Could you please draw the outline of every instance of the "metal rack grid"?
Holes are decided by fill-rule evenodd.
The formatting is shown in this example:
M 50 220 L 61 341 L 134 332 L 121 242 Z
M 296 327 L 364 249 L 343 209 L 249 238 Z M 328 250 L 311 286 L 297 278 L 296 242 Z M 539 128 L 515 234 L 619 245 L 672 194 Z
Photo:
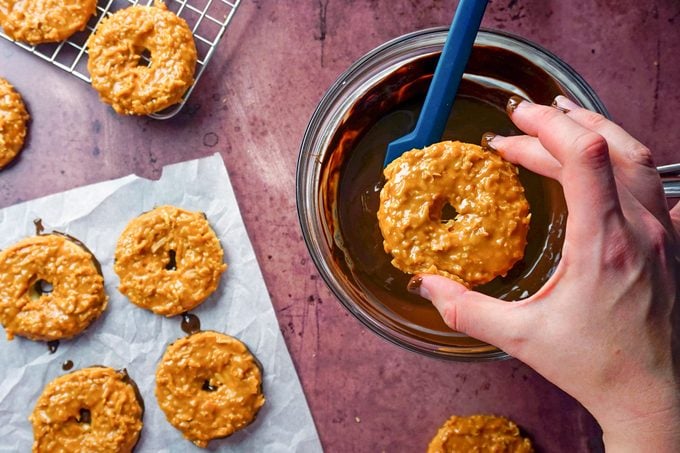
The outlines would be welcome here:
M 204 71 L 233 16 L 241 0 L 165 0 L 168 8 L 187 22 L 193 33 L 198 55 L 194 82 L 189 88 L 179 103 L 149 116 L 156 119 L 170 119 L 182 109 Z M 144 4 L 152 4 L 154 0 L 99 0 L 97 7 L 97 14 L 91 18 L 84 30 L 59 43 L 43 44 L 34 46 L 14 41 L 0 29 L 0 36 L 12 42 L 31 53 L 88 83 L 92 82 L 87 71 L 87 61 L 84 57 L 87 53 L 85 45 L 89 37 L 101 20 L 109 14 L 131 5 Z

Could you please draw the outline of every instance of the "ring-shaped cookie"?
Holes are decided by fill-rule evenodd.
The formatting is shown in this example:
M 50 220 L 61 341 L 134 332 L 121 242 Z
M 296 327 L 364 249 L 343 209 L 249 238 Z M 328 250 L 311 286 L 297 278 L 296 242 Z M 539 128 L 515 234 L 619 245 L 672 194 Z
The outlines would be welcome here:
M 473 415 L 469 416 L 451 416 L 438 431 L 428 446 L 427 453 L 453 453 L 486 452 L 530 453 L 534 451 L 529 439 L 521 436 L 519 428 L 514 422 L 504 417 L 488 415 Z
M 167 9 L 164 3 L 158 1 L 152 6 L 132 6 L 118 11 L 101 21 L 87 43 L 89 51 L 88 69 L 92 80 L 92 86 L 98 91 L 102 101 L 112 106 L 117 113 L 131 115 L 144 115 L 154 113 L 179 102 L 192 83 L 197 59 L 197 52 L 191 31 L 186 22 Z M 142 57 L 146 51 L 149 55 L 148 64 Z
M 0 25 L 8 36 L 15 40 L 24 42 L 34 45 L 43 43 L 63 41 L 75 33 L 84 29 L 89 19 L 96 11 L 97 0 L 2 0 L 0 4 Z
M 19 153 L 23 147 L 27 129 L 27 123 L 29 116 L 21 97 L 15 90 L 9 82 L 0 77 L 0 169 L 4 167 L 12 161 Z
M 91 367 L 75 371 L 59 377 L 48 383 L 37 401 L 34 410 L 29 418 L 33 426 L 34 438 L 33 453 L 69 452 L 97 452 L 126 453 L 131 452 L 138 441 L 143 424 L 143 402 L 134 384 L 125 371 L 118 371 L 105 367 Z
M 205 448 L 210 440 L 228 436 L 252 422 L 265 401 L 262 391 L 262 376 L 258 362 L 242 342 L 228 335 L 205 330 L 177 340 L 168 347 L 157 368 L 156 377 L 156 397 L 169 422 L 197 446 Z
M 223 261 L 224 254 L 219 241 L 203 213 L 188 211 L 168 205 L 158 207 L 132 220 L 123 231 L 116 246 L 114 269 L 120 279 L 119 290 L 135 304 L 160 315 L 173 316 L 192 309 L 201 303 L 217 289 L 221 275 L 227 268 Z
M 406 152 L 383 170 L 386 181 L 381 191 L 378 215 L 379 224 L 384 240 L 384 250 L 393 256 L 392 265 L 409 274 L 426 273 L 439 274 L 456 280 L 470 287 L 485 283 L 500 275 L 505 275 L 512 266 L 523 257 L 530 218 L 529 207 L 516 167 L 495 153 L 475 145 L 459 142 L 447 141 L 434 144 L 423 149 Z M 442 220 L 442 212 L 448 203 L 455 211 L 453 218 Z
M 103 312 L 107 305 L 103 279 L 94 256 L 80 244 L 74 240 L 61 234 L 53 233 L 26 238 L 0 252 L 0 322 L 4 326 L 8 340 L 18 335 L 34 340 L 49 341 L 72 337 L 83 331 Z

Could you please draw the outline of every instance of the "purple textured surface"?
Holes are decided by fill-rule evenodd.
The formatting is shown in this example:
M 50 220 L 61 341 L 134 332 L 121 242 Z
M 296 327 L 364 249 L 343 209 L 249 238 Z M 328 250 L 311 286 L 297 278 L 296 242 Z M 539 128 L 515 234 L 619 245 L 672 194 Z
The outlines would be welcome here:
M 340 306 L 319 278 L 302 240 L 295 209 L 295 170 L 298 148 L 306 123 L 324 91 L 348 65 L 375 46 L 404 33 L 431 26 L 448 25 L 456 2 L 399 0 L 244 1 L 183 113 L 169 121 L 117 116 L 86 84 L 0 39 L 0 76 L 7 78 L 22 93 L 32 116 L 27 144 L 19 160 L 0 173 L 0 207 L 63 190 L 132 173 L 157 178 L 163 165 L 220 152 L 229 170 L 242 212 L 285 336 L 326 451 L 422 452 L 439 425 L 451 414 L 494 413 L 513 417 L 532 437 L 540 452 L 601 451 L 598 425 L 578 403 L 518 361 L 478 364 L 443 362 L 404 351 L 369 332 Z M 548 0 L 490 1 L 483 26 L 514 32 L 551 50 L 582 74 L 604 101 L 614 119 L 651 147 L 658 165 L 680 160 L 677 112 L 680 105 L 680 58 L 676 48 L 680 38 L 680 4 L 675 0 L 639 1 L 627 0 L 565 1 Z M 32 225 L 16 225 L 29 233 Z

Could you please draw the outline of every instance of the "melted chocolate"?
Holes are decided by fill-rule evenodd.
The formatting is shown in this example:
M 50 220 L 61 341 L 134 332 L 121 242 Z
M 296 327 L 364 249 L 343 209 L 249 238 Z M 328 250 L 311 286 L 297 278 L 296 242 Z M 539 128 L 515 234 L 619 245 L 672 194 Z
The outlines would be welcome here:
M 62 370 L 63 370 L 67 371 L 72 369 L 74 365 L 74 364 L 71 360 L 67 360 L 62 363 Z
M 136 396 L 136 398 L 141 408 L 142 412 L 142 417 L 145 410 L 145 404 L 139 389 L 136 383 L 130 376 L 125 368 L 124 368 L 117 371 L 123 375 L 123 381 L 131 385 L 132 386 Z
M 50 354 L 52 354 L 56 352 L 58 348 L 60 343 L 59 340 L 53 340 L 47 342 L 48 349 Z
M 190 335 L 199 332 L 201 327 L 200 324 L 200 319 L 195 315 L 188 313 L 183 313 L 182 316 L 181 329 L 186 333 Z
M 36 235 L 42 235 L 45 229 L 42 223 L 42 219 L 41 218 L 37 218 L 33 220 L 33 222 L 35 227 Z
M 397 70 L 369 91 L 355 106 L 333 138 L 324 159 L 321 180 L 321 195 L 325 209 L 326 222 L 330 226 L 335 264 L 341 268 L 364 310 L 403 333 L 443 345 L 480 347 L 482 343 L 452 331 L 444 324 L 435 308 L 427 301 L 407 291 L 409 277 L 391 265 L 391 256 L 385 253 L 376 215 L 383 181 L 382 169 L 387 143 L 409 132 L 414 127 L 437 60 L 435 54 L 411 62 Z M 561 189 L 558 183 L 520 168 L 520 179 L 525 188 L 532 214 L 525 257 L 505 275 L 474 289 L 507 300 L 524 299 L 540 289 L 553 272 L 560 259 L 566 221 L 566 209 Z M 485 132 L 490 131 L 503 135 L 520 134 L 503 111 L 511 92 L 466 79 L 461 84 L 458 96 L 442 139 L 478 143 Z M 545 103 L 561 92 L 556 84 L 546 80 L 528 60 L 518 66 L 517 55 L 509 59 L 506 51 L 476 47 L 468 67 L 477 69 L 474 73 L 493 77 L 496 73 L 515 76 L 511 83 L 522 88 L 535 101 Z M 512 61 L 512 68 L 498 64 Z
M 91 423 L 91 414 L 90 410 L 85 408 L 81 408 L 79 412 L 78 424 L 79 423 L 85 423 L 87 424 Z
M 174 250 L 169 250 L 169 261 L 167 265 L 165 267 L 166 270 L 175 270 L 177 269 L 176 258 L 176 251 Z
M 211 385 L 209 380 L 205 380 L 202 386 L 202 390 L 210 392 L 216 391 L 219 388 Z

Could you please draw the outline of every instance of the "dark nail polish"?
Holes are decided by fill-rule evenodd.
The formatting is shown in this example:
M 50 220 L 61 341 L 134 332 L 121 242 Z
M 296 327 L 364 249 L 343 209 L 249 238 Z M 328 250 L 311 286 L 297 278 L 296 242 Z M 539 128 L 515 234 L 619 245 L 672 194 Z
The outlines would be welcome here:
M 508 100 L 506 107 L 506 111 L 508 115 L 512 115 L 513 111 L 514 112 L 521 102 L 525 101 L 526 100 L 516 95 L 512 95 Z
M 422 284 L 422 277 L 417 275 L 412 277 L 409 281 L 407 285 L 407 290 L 412 293 L 417 294 L 419 294 L 419 289 Z
M 485 132 L 482 136 L 481 140 L 481 144 L 482 148 L 495 151 L 496 149 L 490 142 L 498 135 L 492 132 Z
M 565 108 L 558 105 L 557 100 L 553 100 L 553 101 L 550 106 L 566 114 L 570 112 L 570 109 Z

